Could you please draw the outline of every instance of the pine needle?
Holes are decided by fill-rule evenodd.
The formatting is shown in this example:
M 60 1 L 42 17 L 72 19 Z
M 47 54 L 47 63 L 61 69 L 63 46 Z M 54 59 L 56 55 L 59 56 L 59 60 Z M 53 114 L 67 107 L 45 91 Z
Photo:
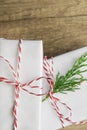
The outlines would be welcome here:
M 78 59 L 76 61 L 71 69 L 63 76 L 60 75 L 60 73 L 57 74 L 54 88 L 54 93 L 58 92 L 65 93 L 68 91 L 74 91 L 80 88 L 79 87 L 79 86 L 82 82 L 87 80 L 83 75 L 83 73 L 87 72 L 87 67 L 86 69 L 87 65 L 87 61 L 86 63 L 87 59 L 87 53 L 86 53 L 83 55 Z
M 59 93 L 63 93 L 65 94 L 69 91 L 75 92 L 77 90 L 81 88 L 79 87 L 82 82 L 87 81 L 87 80 L 83 75 L 83 73 L 87 72 L 87 53 L 86 53 L 80 57 L 81 58 L 77 59 L 71 69 L 69 70 L 68 71 L 65 75 L 61 76 L 60 73 L 57 74 L 55 82 L 54 88 L 53 92 L 54 90 L 54 93 L 61 92 Z M 42 101 L 45 101 L 49 96 L 48 94 Z

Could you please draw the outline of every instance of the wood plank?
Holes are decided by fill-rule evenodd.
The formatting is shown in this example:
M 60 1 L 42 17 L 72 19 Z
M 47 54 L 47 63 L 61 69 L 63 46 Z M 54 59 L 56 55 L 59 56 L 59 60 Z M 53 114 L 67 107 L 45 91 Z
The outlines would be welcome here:
M 11 22 L 1 22 L 0 25 L 0 36 L 3 37 L 13 39 L 17 39 L 21 38 L 26 39 L 39 39 L 43 40 L 44 44 L 44 47 L 45 55 L 48 55 L 49 57 L 58 55 L 59 54 L 75 49 L 82 47 L 86 45 L 87 45 L 87 17 L 85 16 L 80 16 L 82 17 L 73 18 L 75 17 L 59 18 L 51 18 L 37 19 L 21 20 L 21 21 L 19 20 Z
M 24 19 L 37 18 L 58 17 L 58 18 L 65 17 L 74 17 L 83 16 L 87 16 L 87 0 L 0 0 L 0 21 L 8 21 Z
M 81 125 L 69 126 L 59 130 L 87 130 L 87 124 L 83 125 Z

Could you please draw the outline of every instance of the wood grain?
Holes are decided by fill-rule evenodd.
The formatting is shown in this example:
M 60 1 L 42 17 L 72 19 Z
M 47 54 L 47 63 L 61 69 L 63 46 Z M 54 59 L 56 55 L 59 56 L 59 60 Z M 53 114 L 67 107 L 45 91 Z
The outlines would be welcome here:
M 28 39 L 42 39 L 44 43 L 44 47 L 45 55 L 51 56 L 55 56 L 62 53 L 78 48 L 82 47 L 86 45 L 87 45 L 87 17 L 85 16 L 83 17 L 73 18 L 71 17 L 66 19 L 64 18 L 61 19 L 55 18 L 38 19 L 40 20 L 36 19 L 24 20 L 19 20 L 11 22 L 10 21 L 6 22 L 0 23 L 0 36 L 2 37 L 14 39 L 14 38 L 19 39 L 19 38 Z
M 48 56 L 49 57 L 54 56 L 73 50 L 87 45 L 87 0 L 0 0 L 0 37 L 8 38 L 13 39 L 21 39 L 19 38 L 28 39 L 39 39 L 43 40 L 44 46 L 44 54 Z M 82 125 L 80 126 L 71 126 L 64 129 L 67 130 L 81 130 L 87 130 L 87 125 Z
M 74 126 L 70 126 L 63 128 L 65 129 L 59 129 L 62 130 L 87 130 L 87 125 L 78 125 Z
M 45 55 L 48 55 L 48 57 L 55 56 L 62 53 L 79 48 L 84 46 L 87 45 L 87 36 L 86 38 L 87 30 L 86 32 L 87 28 L 87 1 L 85 0 L 72 0 L 74 1 L 66 0 L 40 0 L 0 0 L 0 36 L 3 37 L 13 39 L 21 38 L 26 39 L 39 39 L 43 40 L 44 46 L 44 50 Z
M 49 17 L 53 18 L 58 17 L 56 18 L 69 17 L 75 17 L 87 15 L 87 1 L 85 0 L 72 0 L 74 1 L 69 0 L 65 1 L 67 0 L 42 0 L 44 1 L 40 0 L 0 0 L 0 17 L 1 17 L 0 21 L 9 21 L 25 19 L 36 18 L 47 18 Z

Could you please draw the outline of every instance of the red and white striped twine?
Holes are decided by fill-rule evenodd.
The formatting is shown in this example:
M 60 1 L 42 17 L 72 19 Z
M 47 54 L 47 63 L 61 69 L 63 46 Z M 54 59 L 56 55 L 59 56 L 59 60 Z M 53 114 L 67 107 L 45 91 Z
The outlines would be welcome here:
M 4 82 L 11 85 L 15 86 L 15 101 L 13 110 L 14 120 L 14 130 L 17 130 L 18 126 L 17 111 L 19 103 L 18 105 L 18 103 L 20 95 L 20 90 L 22 90 L 28 93 L 29 94 L 31 94 L 37 96 L 42 96 L 48 93 L 41 94 L 43 93 L 39 94 L 41 93 L 35 93 L 31 92 L 25 88 L 27 87 L 25 86 L 32 88 L 32 89 L 36 88 L 38 89 L 42 89 L 42 87 L 38 86 L 32 86 L 32 83 L 35 82 L 36 82 L 43 78 L 46 79 L 47 79 L 48 82 L 50 86 L 50 92 L 49 90 L 48 94 L 51 100 L 51 103 L 53 107 L 56 112 L 58 117 L 59 117 L 62 127 L 64 127 L 64 120 L 68 121 L 73 124 L 83 124 L 87 123 L 87 121 L 76 122 L 72 122 L 70 119 L 70 118 L 72 114 L 71 108 L 66 105 L 65 103 L 61 102 L 61 100 L 60 99 L 55 97 L 54 94 L 53 90 L 54 86 L 54 66 L 53 59 L 52 57 L 51 66 L 49 63 L 46 56 L 44 59 L 43 67 L 45 72 L 45 73 L 47 77 L 40 77 L 28 82 L 29 83 L 23 83 L 25 84 L 20 83 L 19 79 L 20 77 L 20 68 L 22 52 L 22 42 L 24 41 L 20 40 L 19 39 L 18 50 L 18 54 L 17 67 L 17 71 L 16 73 L 14 68 L 9 61 L 2 56 L 0 56 L 0 60 L 1 60 L 6 63 L 9 67 L 12 73 L 14 80 L 14 81 L 11 80 L 5 77 L 0 76 L 0 82 Z M 66 117 L 61 113 L 59 108 L 57 104 L 58 101 L 61 105 L 63 105 L 67 110 L 68 108 L 69 113 L 70 113 L 68 117 Z
M 53 92 L 55 80 L 54 77 L 54 68 L 53 57 L 51 60 L 51 65 L 48 61 L 47 56 L 45 56 L 44 59 L 43 63 L 43 67 L 46 77 L 47 75 L 47 80 L 49 84 L 50 88 L 50 92 L 49 90 L 48 94 L 50 98 L 51 104 L 53 108 L 56 112 L 59 119 L 63 128 L 64 128 L 64 120 L 69 122 L 74 125 L 80 124 L 84 124 L 87 123 L 87 121 L 73 122 L 70 118 L 72 115 L 72 111 L 70 107 L 68 106 L 67 105 L 67 104 L 63 102 L 58 98 L 54 96 L 54 90 Z M 57 102 L 58 104 L 58 102 L 69 111 L 69 116 L 65 117 L 63 113 L 61 113 L 60 108 L 59 109 Z
M 15 101 L 13 109 L 14 121 L 14 125 L 13 126 L 14 128 L 12 129 L 17 130 L 18 126 L 17 111 L 19 103 L 18 103 L 20 95 L 20 90 L 22 90 L 28 93 L 29 94 L 31 94 L 37 96 L 41 96 L 45 94 L 39 93 L 35 93 L 30 91 L 26 89 L 26 86 L 32 88 L 32 89 L 36 88 L 39 89 L 43 89 L 39 86 L 35 86 L 31 84 L 34 82 L 38 82 L 39 80 L 43 78 L 44 77 L 40 77 L 28 82 L 29 83 L 23 83 L 25 84 L 20 83 L 19 79 L 20 77 L 20 69 L 21 65 L 20 67 L 22 52 L 22 42 L 24 41 L 20 40 L 19 39 L 18 50 L 18 54 L 17 67 L 17 71 L 16 73 L 14 68 L 9 61 L 2 56 L 0 56 L 0 60 L 1 60 L 6 63 L 9 67 L 12 73 L 14 80 L 14 81 L 11 80 L 5 77 L 0 76 L 0 82 L 4 82 L 10 85 L 16 86 L 15 87 Z
M 16 88 L 15 91 L 15 101 L 13 109 L 14 121 L 14 130 L 16 130 L 18 126 L 17 112 L 17 110 L 19 103 L 18 103 L 20 95 L 20 91 L 21 87 L 22 87 L 20 83 L 14 87 Z M 18 49 L 18 53 L 17 66 L 17 70 L 16 77 L 15 77 L 18 82 L 19 82 L 19 77 L 20 79 L 19 75 L 20 77 L 19 73 L 20 75 L 20 69 L 21 65 L 20 67 L 21 60 L 22 48 L 22 40 L 19 40 Z

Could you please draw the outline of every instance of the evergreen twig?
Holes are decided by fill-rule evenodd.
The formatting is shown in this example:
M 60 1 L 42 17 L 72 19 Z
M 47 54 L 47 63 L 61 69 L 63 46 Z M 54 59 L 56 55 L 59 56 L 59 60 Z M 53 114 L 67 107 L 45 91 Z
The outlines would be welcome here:
M 78 89 L 79 89 L 79 86 L 82 82 L 87 80 L 83 75 L 84 72 L 87 72 L 87 67 L 86 69 L 87 65 L 87 61 L 86 63 L 87 59 L 87 53 L 86 53 L 83 55 L 78 59 L 77 59 L 71 69 L 69 70 L 68 71 L 65 75 L 61 76 L 60 73 L 57 74 L 55 82 L 54 88 L 53 92 L 54 90 L 54 93 L 60 92 L 61 93 L 65 93 L 66 95 L 67 91 L 72 91 L 73 92 Z M 50 96 L 48 95 L 42 100 L 44 101 Z

